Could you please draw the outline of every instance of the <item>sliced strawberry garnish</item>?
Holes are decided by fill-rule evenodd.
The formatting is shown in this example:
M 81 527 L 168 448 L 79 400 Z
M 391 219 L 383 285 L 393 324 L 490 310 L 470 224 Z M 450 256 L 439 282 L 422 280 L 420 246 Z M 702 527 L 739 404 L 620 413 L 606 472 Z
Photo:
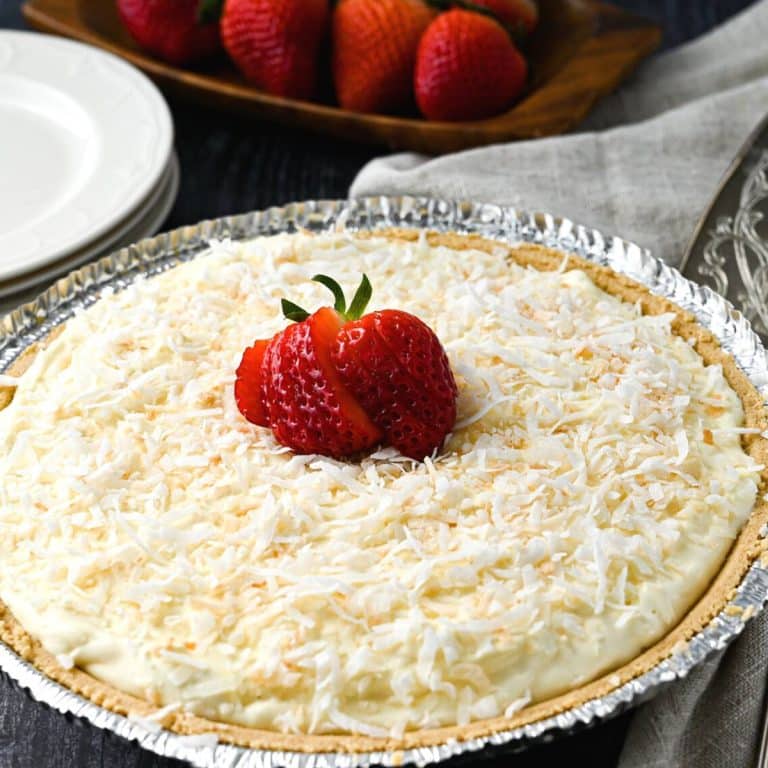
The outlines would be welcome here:
M 456 416 L 456 387 L 447 357 L 437 337 L 421 320 L 410 314 L 395 310 L 385 310 L 369 314 L 357 321 L 346 324 L 338 334 L 331 353 L 333 361 L 344 383 L 357 399 L 376 425 L 382 429 L 386 441 L 407 456 L 421 460 L 436 449 L 453 426 Z
M 376 446 L 383 439 L 411 458 L 422 459 L 438 449 L 455 422 L 457 389 L 445 352 L 435 334 L 417 317 L 397 310 L 378 311 L 361 317 L 370 298 L 372 289 L 365 275 L 348 309 L 341 286 L 330 278 L 318 274 L 314 279 L 330 288 L 335 297 L 334 308 L 325 307 L 312 314 L 283 299 L 283 314 L 295 323 L 274 336 L 269 342 L 259 341 L 245 351 L 237 376 L 235 391 L 238 407 L 251 422 L 270 427 L 279 442 L 300 453 L 320 453 L 338 458 L 353 455 Z
M 336 457 L 350 455 L 372 447 L 380 441 L 381 433 L 350 394 L 330 362 L 330 345 L 341 327 L 343 321 L 333 309 L 324 307 L 304 321 L 289 327 L 270 342 L 264 358 L 264 400 L 267 405 L 269 422 L 278 441 L 300 453 L 320 453 Z
M 267 412 L 264 407 L 262 396 L 261 367 L 265 351 L 269 342 L 268 340 L 256 340 L 253 345 L 245 350 L 236 373 L 236 379 L 234 387 L 235 400 L 241 413 L 252 423 L 265 427 L 270 426 Z

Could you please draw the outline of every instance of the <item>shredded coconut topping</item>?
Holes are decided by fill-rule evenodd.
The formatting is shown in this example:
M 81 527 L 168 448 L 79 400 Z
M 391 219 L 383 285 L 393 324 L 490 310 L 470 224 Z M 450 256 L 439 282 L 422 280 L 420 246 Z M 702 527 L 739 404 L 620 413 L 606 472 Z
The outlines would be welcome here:
M 128 692 L 216 719 L 287 732 L 349 732 L 379 736 L 503 715 L 582 683 L 630 658 L 674 625 L 714 574 L 755 501 L 759 469 L 740 447 L 744 411 L 718 366 L 705 366 L 687 342 L 670 333 L 670 315 L 649 316 L 598 289 L 581 270 L 545 272 L 508 263 L 502 250 L 488 253 L 340 234 L 287 236 L 212 245 L 210 253 L 150 280 L 141 280 L 78 314 L 22 376 L 13 402 L 0 416 L 0 597 L 51 652 Z M 278 303 L 283 295 L 313 308 L 328 300 L 311 275 L 332 274 L 349 290 L 365 270 L 374 285 L 374 307 L 412 311 L 432 326 L 448 352 L 460 389 L 457 424 L 439 455 L 419 464 L 386 447 L 358 463 L 294 455 L 240 416 L 233 399 L 234 372 L 244 347 L 283 328 Z

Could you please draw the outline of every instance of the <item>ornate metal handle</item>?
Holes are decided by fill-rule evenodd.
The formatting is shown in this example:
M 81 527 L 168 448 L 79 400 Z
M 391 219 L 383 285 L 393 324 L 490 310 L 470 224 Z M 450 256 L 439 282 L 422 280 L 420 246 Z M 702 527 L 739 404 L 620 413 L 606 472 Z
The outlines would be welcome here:
M 706 284 L 731 301 L 749 319 L 757 333 L 768 338 L 768 215 L 768 118 L 758 126 L 745 144 L 732 165 L 708 212 L 700 224 L 682 267 L 683 273 L 700 283 Z

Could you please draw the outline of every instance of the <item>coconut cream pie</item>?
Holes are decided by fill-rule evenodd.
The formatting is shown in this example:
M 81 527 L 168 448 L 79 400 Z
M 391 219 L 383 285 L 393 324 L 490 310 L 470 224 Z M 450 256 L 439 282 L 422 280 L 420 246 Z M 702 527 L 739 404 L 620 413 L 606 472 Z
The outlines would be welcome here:
M 478 239 L 397 232 L 367 237 L 342 232 L 214 243 L 209 252 L 152 279 L 142 279 L 79 313 L 3 381 L 16 389 L 0 416 L 0 597 L 6 607 L 0 636 L 54 678 L 118 711 L 143 715 L 159 709 L 165 725 L 186 732 L 212 731 L 237 743 L 315 749 L 371 744 L 365 736 L 415 744 L 428 731 L 468 736 L 554 712 L 644 671 L 719 611 L 755 552 L 743 534 L 714 587 L 710 588 L 747 520 L 752 542 L 761 516 L 765 418 L 758 394 L 708 334 L 675 306 L 603 268 L 535 246 L 510 248 Z M 384 445 L 347 460 L 294 452 L 240 414 L 232 389 L 243 349 L 284 329 L 280 298 L 316 308 L 327 302 L 327 289 L 310 279 L 317 273 L 332 275 L 350 293 L 365 272 L 374 286 L 371 309 L 398 308 L 421 318 L 446 350 L 458 391 L 455 423 L 441 447 L 421 462 Z

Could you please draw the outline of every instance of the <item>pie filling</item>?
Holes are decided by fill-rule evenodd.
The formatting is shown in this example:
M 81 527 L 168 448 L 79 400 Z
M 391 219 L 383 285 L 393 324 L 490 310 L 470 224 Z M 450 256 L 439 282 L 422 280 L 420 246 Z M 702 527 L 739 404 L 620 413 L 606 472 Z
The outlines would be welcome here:
M 505 248 L 487 252 L 389 239 L 334 234 L 279 236 L 242 243 L 214 243 L 209 254 L 101 300 L 72 319 L 23 375 L 11 404 L 0 415 L 0 596 L 24 627 L 66 667 L 77 666 L 124 692 L 221 721 L 284 732 L 386 735 L 504 715 L 577 686 L 631 659 L 673 627 L 714 576 L 755 503 L 760 468 L 742 449 L 744 408 L 717 365 L 707 366 L 687 342 L 670 331 L 671 314 L 652 315 L 597 288 L 582 270 L 543 271 L 508 262 Z M 431 325 L 448 352 L 459 390 L 457 423 L 439 455 L 419 463 L 384 448 L 357 462 L 294 454 L 240 415 L 233 399 L 234 372 L 244 347 L 281 329 L 280 297 L 320 307 L 328 292 L 309 278 L 318 272 L 334 276 L 349 291 L 366 272 L 377 289 L 372 308 L 399 307 Z

